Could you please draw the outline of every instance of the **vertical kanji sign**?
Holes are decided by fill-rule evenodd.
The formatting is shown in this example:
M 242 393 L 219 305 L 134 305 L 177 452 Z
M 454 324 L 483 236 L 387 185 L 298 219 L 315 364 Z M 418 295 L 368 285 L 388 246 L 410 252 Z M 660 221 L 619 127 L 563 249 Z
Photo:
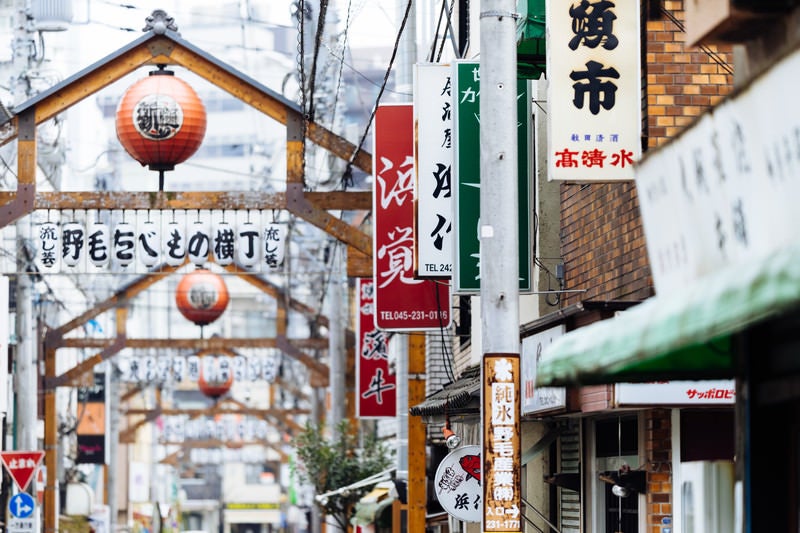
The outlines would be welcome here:
M 546 7 L 546 25 L 549 36 L 547 47 L 548 111 L 548 145 L 549 180 L 598 181 L 630 180 L 634 178 L 633 165 L 641 155 L 641 107 L 640 4 L 638 0 L 584 1 L 549 2 Z
M 375 182 L 373 196 L 373 253 L 375 292 L 375 326 L 380 329 L 394 331 L 414 331 L 433 330 L 448 327 L 451 320 L 449 283 L 444 281 L 424 280 L 416 278 L 413 271 L 415 182 L 413 104 L 382 104 L 376 109 L 373 160 Z
M 25 491 L 33 478 L 38 467 L 45 455 L 45 451 L 2 451 L 0 457 L 4 466 L 18 487 L 20 491 Z
M 416 240 L 415 273 L 419 278 L 439 278 L 448 279 L 452 276 L 453 254 L 453 199 L 451 189 L 451 180 L 453 161 L 452 70 L 449 64 L 417 64 L 415 72 L 414 108 L 416 137 L 415 141 L 416 185 L 416 223 L 415 230 Z
M 375 328 L 374 311 L 374 280 L 361 278 L 356 280 L 357 302 L 356 333 L 357 344 L 356 363 L 357 400 L 356 405 L 356 416 L 362 418 L 395 417 L 397 396 L 396 374 L 391 371 L 388 358 L 388 333 Z
M 518 385 L 520 381 L 520 363 L 518 354 L 485 354 L 483 366 L 484 391 L 482 395 L 483 403 L 483 470 L 484 532 L 522 532 L 522 506 L 520 490 L 521 486 L 520 425 L 520 393 Z
M 458 294 L 478 294 L 480 290 L 480 241 L 478 228 L 480 223 L 480 191 L 482 186 L 492 187 L 491 183 L 482 185 L 480 171 L 480 63 L 473 61 L 456 61 L 453 68 L 453 117 L 455 142 L 453 191 L 455 228 L 453 239 L 454 254 L 453 277 L 453 293 Z M 530 132 L 531 100 L 528 80 L 517 80 L 518 144 L 518 202 L 519 245 L 517 254 L 519 269 L 519 290 L 523 293 L 532 291 L 533 244 L 531 240 L 532 228 L 530 153 Z

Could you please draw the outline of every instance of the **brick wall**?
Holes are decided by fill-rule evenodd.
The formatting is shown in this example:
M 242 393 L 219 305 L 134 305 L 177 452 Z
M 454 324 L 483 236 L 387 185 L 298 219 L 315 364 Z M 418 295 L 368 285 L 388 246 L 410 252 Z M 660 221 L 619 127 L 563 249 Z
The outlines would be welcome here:
M 561 301 L 564 306 L 584 300 L 641 300 L 653 295 L 653 290 L 635 184 L 631 182 L 602 184 L 561 184 L 561 252 L 565 267 L 565 288 L 584 292 L 565 294 Z M 733 82 L 732 75 L 725 69 L 732 69 L 732 55 L 729 51 L 707 46 L 708 53 L 698 48 L 687 48 L 684 44 L 683 19 L 683 2 L 679 0 L 665 0 L 664 11 L 648 13 L 646 23 L 643 70 L 643 115 L 645 127 L 643 144 L 648 148 L 657 146 L 672 137 L 731 91 Z
M 585 291 L 563 294 L 560 305 L 565 306 L 583 301 L 642 300 L 653 295 L 653 285 L 648 260 L 635 182 L 600 184 L 562 184 L 560 188 L 561 215 L 560 238 L 561 254 L 565 269 L 565 289 Z M 685 43 L 683 0 L 663 0 L 663 11 L 646 13 L 642 72 L 643 146 L 645 150 L 663 144 L 693 122 L 702 113 L 718 102 L 733 89 L 732 50 L 718 47 L 686 48 Z M 662 517 L 672 517 L 671 432 L 669 410 L 659 409 L 646 412 L 646 453 L 648 474 L 647 513 L 648 533 L 660 531 Z M 611 409 L 611 386 L 583 387 L 580 392 L 581 411 L 586 413 Z
M 659 531 L 664 517 L 671 517 L 674 524 L 676 519 L 673 515 L 672 509 L 671 470 L 671 426 L 670 411 L 666 409 L 655 409 L 646 413 L 646 432 L 645 453 L 647 460 L 647 509 L 648 531 Z

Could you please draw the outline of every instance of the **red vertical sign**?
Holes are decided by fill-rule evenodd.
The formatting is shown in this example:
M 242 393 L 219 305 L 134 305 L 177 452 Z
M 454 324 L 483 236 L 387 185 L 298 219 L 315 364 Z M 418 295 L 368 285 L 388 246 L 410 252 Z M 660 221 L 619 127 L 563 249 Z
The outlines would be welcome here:
M 384 104 L 377 107 L 375 118 L 375 144 L 373 152 L 373 173 L 375 180 L 373 197 L 374 235 L 373 250 L 375 293 L 375 324 L 380 330 L 411 331 L 433 330 L 449 326 L 451 319 L 449 282 L 414 279 L 414 209 L 415 189 L 413 104 Z
M 374 283 L 372 279 L 357 279 L 357 304 L 358 314 L 356 322 L 357 351 L 356 358 L 356 376 L 358 396 L 356 406 L 356 415 L 362 418 L 395 417 L 397 396 L 396 375 L 390 371 L 388 356 L 388 334 L 376 328 L 374 318 Z

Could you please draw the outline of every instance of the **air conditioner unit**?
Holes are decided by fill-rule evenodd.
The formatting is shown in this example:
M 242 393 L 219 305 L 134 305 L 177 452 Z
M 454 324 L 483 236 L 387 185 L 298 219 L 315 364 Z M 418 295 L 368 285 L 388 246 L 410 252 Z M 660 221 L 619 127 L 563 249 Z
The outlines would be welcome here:
M 732 461 L 693 461 L 680 463 L 681 493 L 683 509 L 681 520 L 683 533 L 720 533 L 734 531 L 735 508 L 734 499 L 734 486 L 735 482 L 734 465 Z
M 765 27 L 775 22 L 777 18 L 798 5 L 798 0 L 686 0 L 684 4 L 686 21 L 686 45 L 743 43 L 762 33 Z

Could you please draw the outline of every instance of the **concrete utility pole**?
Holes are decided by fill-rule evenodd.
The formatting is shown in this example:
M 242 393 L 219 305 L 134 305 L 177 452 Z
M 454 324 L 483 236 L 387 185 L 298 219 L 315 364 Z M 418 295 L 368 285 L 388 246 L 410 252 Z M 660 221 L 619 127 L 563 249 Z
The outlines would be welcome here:
M 38 449 L 36 434 L 37 418 L 37 327 L 33 311 L 34 286 L 32 276 L 28 273 L 32 271 L 33 250 L 27 240 L 30 234 L 31 222 L 28 214 L 16 222 L 17 280 L 16 326 L 17 346 L 14 362 L 14 384 L 16 407 L 15 427 L 16 431 L 15 450 L 33 451 Z M 27 75 L 34 52 L 32 21 L 27 0 L 15 0 L 15 24 L 12 61 L 14 75 L 12 91 L 15 105 L 25 101 L 30 95 Z M 48 475 L 55 476 L 54 471 Z
M 516 509 L 518 523 L 521 512 L 521 496 L 519 418 L 519 281 L 518 179 L 516 41 L 516 0 L 480 0 L 480 173 L 481 179 L 480 202 L 480 280 L 482 355 L 482 416 L 484 428 L 482 432 L 483 531 L 522 531 L 522 527 L 508 516 L 497 516 L 497 503 L 502 502 L 502 509 Z M 503 384 L 503 394 L 516 393 L 515 408 L 508 411 L 510 420 L 503 420 L 516 432 L 503 444 L 504 453 L 511 454 L 516 471 L 511 473 L 515 479 L 510 501 L 506 487 L 499 482 L 495 484 L 492 458 L 498 456 L 498 436 L 491 431 L 497 420 L 486 406 L 497 400 L 496 394 L 490 397 L 496 384 Z M 510 385 L 503 382 L 509 378 L 501 369 L 510 369 Z M 502 486 L 502 498 L 493 491 Z

